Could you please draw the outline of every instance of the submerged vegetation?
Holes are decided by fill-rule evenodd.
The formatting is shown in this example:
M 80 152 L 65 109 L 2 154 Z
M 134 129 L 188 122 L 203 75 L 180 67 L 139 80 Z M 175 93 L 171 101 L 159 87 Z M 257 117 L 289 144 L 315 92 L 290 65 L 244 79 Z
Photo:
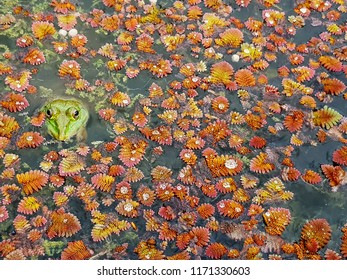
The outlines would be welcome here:
M 61 0 L 31 1 L 3 1 L 0 14 L 0 258 L 5 259 L 336 259 L 347 258 L 346 184 L 347 180 L 347 120 L 346 115 L 347 52 L 346 3 L 342 0 L 234 0 L 139 1 L 129 0 L 76 1 Z M 62 142 L 50 136 L 45 126 L 52 113 L 41 111 L 42 106 L 58 98 L 77 99 L 89 112 L 90 118 L 87 124 L 88 137 L 82 142 L 72 138 Z M 336 212 L 329 213 L 302 211 L 304 202 L 314 204 L 322 201 Z M 78 119 L 79 115 L 74 111 L 71 116 Z

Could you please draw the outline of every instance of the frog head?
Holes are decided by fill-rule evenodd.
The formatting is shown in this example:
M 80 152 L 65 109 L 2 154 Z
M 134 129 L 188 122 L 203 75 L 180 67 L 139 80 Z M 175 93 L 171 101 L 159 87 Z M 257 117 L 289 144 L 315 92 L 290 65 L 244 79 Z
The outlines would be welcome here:
M 89 116 L 88 110 L 84 104 L 80 101 L 75 99 L 55 99 L 44 106 L 42 110 L 46 116 L 46 124 L 48 132 L 51 136 L 60 141 L 64 141 L 68 140 L 76 135 L 77 136 L 77 140 L 81 140 L 86 137 L 86 126 Z

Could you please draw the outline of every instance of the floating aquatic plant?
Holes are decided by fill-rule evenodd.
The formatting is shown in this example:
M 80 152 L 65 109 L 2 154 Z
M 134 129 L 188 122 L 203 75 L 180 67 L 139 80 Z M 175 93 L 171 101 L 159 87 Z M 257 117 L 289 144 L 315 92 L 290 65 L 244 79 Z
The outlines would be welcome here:
M 334 126 L 339 122 L 342 117 L 342 115 L 335 110 L 327 106 L 324 106 L 323 108 L 314 112 L 313 113 L 313 118 L 314 124 L 320 126 L 324 128 L 329 129 Z

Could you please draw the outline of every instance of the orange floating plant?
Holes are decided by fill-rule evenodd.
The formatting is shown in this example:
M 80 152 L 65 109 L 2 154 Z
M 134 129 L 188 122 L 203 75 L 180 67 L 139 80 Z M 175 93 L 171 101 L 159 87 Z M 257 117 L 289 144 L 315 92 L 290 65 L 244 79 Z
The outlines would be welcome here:
M 160 216 L 167 220 L 172 220 L 176 218 L 176 214 L 172 207 L 170 206 L 163 206 L 159 208 L 158 213 Z
M 44 55 L 43 52 L 36 48 L 31 48 L 33 49 L 30 49 L 23 59 L 23 62 L 26 63 L 33 65 L 38 65 L 44 63 L 46 60 Z
M 114 234 L 119 235 L 121 231 L 127 230 L 131 227 L 130 223 L 124 220 L 119 220 L 112 215 L 108 214 L 102 213 L 96 210 L 92 212 L 92 221 L 94 225 L 91 234 L 93 241 L 98 242 L 99 242 L 105 239 L 109 236 L 114 233 Z
M 31 224 L 35 227 L 40 227 L 44 226 L 47 222 L 47 219 L 44 217 L 40 215 L 37 216 L 31 219 L 30 223 L 31 221 Z
M 300 100 L 299 103 L 306 107 L 310 108 L 311 109 L 315 109 L 316 107 L 316 103 L 315 99 L 311 96 L 308 96 L 307 95 L 303 96 Z
M 135 31 L 139 23 L 137 18 L 133 17 L 132 18 L 126 19 L 124 23 L 125 27 L 128 31 Z
M 273 170 L 275 169 L 275 168 L 274 164 L 268 161 L 268 157 L 266 153 L 261 152 L 261 153 L 252 159 L 250 163 L 250 170 L 257 173 L 268 173 Z
M 228 143 L 230 148 L 240 148 L 243 143 L 244 143 L 244 139 L 239 135 L 235 134 L 231 134 L 229 138 Z
M 28 233 L 27 237 L 30 241 L 34 243 L 36 241 L 42 238 L 42 233 L 37 229 L 33 229 Z
M 125 67 L 127 63 L 127 60 L 123 59 L 116 59 L 108 61 L 106 65 L 108 69 L 112 71 L 112 70 L 117 71 L 118 71 Z
M 258 182 L 259 184 L 259 179 L 257 177 L 250 175 L 242 174 L 244 175 L 241 175 L 240 181 L 243 188 L 248 189 L 252 189 L 257 186 Z
M 74 14 L 59 14 L 61 15 L 57 15 L 58 25 L 61 28 L 67 31 L 72 30 L 70 29 L 74 28 L 77 23 L 76 15 Z
M 175 110 L 165 110 L 162 114 L 158 114 L 158 117 L 164 121 L 166 123 L 170 125 L 174 123 L 178 117 L 177 111 Z
M 108 175 L 115 177 L 115 176 L 119 176 L 123 174 L 124 174 L 125 170 L 125 168 L 121 165 L 111 165 L 109 168 Z
M 70 11 L 72 12 L 76 10 L 76 6 L 68 0 L 61 1 L 57 0 L 52 0 L 50 4 L 50 6 L 54 7 L 54 11 L 58 13 L 61 13 L 66 14 Z
M 214 185 L 208 184 L 203 184 L 201 187 L 201 189 L 204 195 L 211 198 L 215 198 L 217 196 L 217 192 Z
M 140 70 L 136 68 L 130 67 L 129 66 L 126 70 L 126 74 L 128 78 L 132 79 L 136 77 L 137 77 L 140 72 Z
M 244 207 L 239 203 L 233 200 L 227 199 L 226 199 L 219 201 L 217 204 L 217 208 L 220 214 L 226 217 L 228 217 L 234 219 L 235 219 L 241 216 L 244 211 Z
M 9 214 L 5 206 L 0 206 L 0 223 L 1 223 L 5 221 L 9 218 Z
M 129 182 L 137 182 L 144 178 L 144 175 L 142 171 L 135 167 L 131 167 L 125 172 L 124 177 L 124 181 Z
M 241 69 L 235 72 L 235 80 L 238 86 L 241 87 L 252 87 L 256 85 L 256 80 L 253 74 L 250 70 L 246 69 Z
M 221 259 L 222 256 L 226 254 L 227 254 L 228 251 L 226 247 L 221 243 L 215 242 L 216 243 L 211 243 L 211 244 L 207 246 L 205 253 L 207 257 L 214 259 Z
M 151 129 L 149 129 L 145 127 L 143 129 L 139 129 L 140 132 L 142 133 L 148 138 L 153 141 L 157 142 L 162 145 L 171 145 L 172 143 L 172 138 L 171 131 L 170 127 L 164 126 L 158 126 L 158 127 Z
M 191 235 L 187 232 L 185 232 L 177 235 L 176 244 L 177 248 L 180 248 L 178 249 L 183 250 L 187 248 L 191 239 Z
M 294 132 L 300 130 L 302 127 L 304 120 L 304 114 L 302 111 L 298 111 L 297 110 L 293 111 L 285 117 L 283 124 L 290 132 Z
M 331 71 L 336 72 L 342 71 L 342 64 L 340 60 L 332 56 L 322 56 L 319 58 L 319 62 L 320 62 L 322 66 Z
M 228 29 L 227 29 L 223 32 L 219 34 L 219 36 L 220 38 L 215 39 L 216 44 L 221 46 L 232 47 L 236 48 L 240 46 L 243 41 L 243 32 L 236 28 L 230 28 Z
M 151 206 L 154 202 L 156 197 L 155 192 L 148 187 L 144 186 L 141 186 L 138 190 L 136 194 L 136 196 L 141 204 L 145 205 L 146 206 Z
M 255 136 L 251 138 L 249 142 L 249 145 L 254 148 L 259 149 L 260 149 L 266 146 L 267 142 L 265 141 L 267 140 L 262 137 L 258 136 Z
M 222 61 L 214 64 L 211 67 L 211 73 L 209 79 L 209 81 L 213 84 L 223 84 L 227 87 L 231 82 L 231 76 L 233 75 L 234 71 L 233 67 L 227 62 L 226 61 Z
M 34 39 L 30 36 L 28 35 L 24 35 L 16 39 L 16 45 L 23 48 L 30 46 L 34 43 Z
M 81 77 L 80 70 L 80 66 L 76 61 L 72 60 L 64 60 L 61 64 L 58 71 L 60 77 L 70 77 L 74 79 L 80 79 Z
M 321 169 L 326 178 L 329 180 L 329 185 L 335 190 L 341 185 L 346 183 L 347 179 L 346 175 L 346 171 L 339 166 L 334 166 L 326 164 L 322 164 L 321 167 Z
M 256 192 L 256 196 L 253 197 L 252 202 L 260 204 L 265 202 L 286 201 L 292 199 L 294 195 L 292 192 L 288 191 L 285 190 L 285 187 L 282 181 L 277 177 L 273 177 L 264 184 L 265 188 L 257 189 Z
M 239 188 L 235 191 L 234 191 L 232 199 L 236 201 L 236 202 L 243 203 L 244 203 L 250 200 L 250 195 L 246 190 L 242 188 Z
M 85 168 L 85 165 L 83 160 L 78 154 L 74 153 L 68 153 L 66 157 L 63 158 L 59 164 L 58 168 L 59 170 L 59 175 L 64 176 L 72 176 L 77 174 Z
M 81 225 L 79 221 L 76 216 L 70 213 L 66 213 L 64 209 L 62 208 L 61 208 L 51 213 L 50 217 L 51 223 L 48 228 L 47 233 L 48 238 L 51 239 L 55 237 L 69 237 L 73 235 L 78 232 L 81 228 Z
M 324 92 L 334 95 L 338 95 L 343 92 L 346 88 L 346 86 L 343 82 L 336 78 L 326 78 L 321 81 L 321 84 L 322 82 Z
M 0 63 L 0 75 L 7 74 L 12 74 L 13 70 L 12 67 L 1 62 Z
M 217 191 L 224 194 L 227 193 L 229 193 L 235 191 L 237 188 L 236 184 L 233 178 L 231 177 L 226 177 L 228 178 L 224 178 L 218 181 L 215 185 Z
M 112 188 L 112 184 L 114 183 L 115 179 L 114 177 L 100 173 L 95 175 L 91 178 L 91 181 L 93 185 L 93 186 L 105 192 L 110 192 Z
M 142 160 L 147 148 L 148 144 L 147 142 L 143 140 L 138 140 L 140 141 L 136 141 L 130 142 L 132 141 L 127 141 L 123 144 L 121 146 L 118 157 L 127 167 L 131 167 L 136 165 Z
M 64 260 L 80 260 L 89 259 L 92 255 L 92 251 L 86 247 L 86 246 L 82 240 L 77 240 L 79 241 L 68 242 L 68 246 L 62 251 L 61 255 L 61 259 Z
M 293 53 L 295 54 L 291 54 L 288 58 L 291 64 L 294 65 L 299 65 L 303 63 L 304 61 L 304 56 L 303 56 L 300 54 L 299 54 Z
M 22 149 L 25 148 L 35 148 L 39 146 L 43 143 L 44 139 L 39 132 L 24 132 L 19 138 L 16 143 L 18 148 Z
M 54 202 L 58 207 L 62 207 L 62 206 L 66 205 L 69 199 L 69 197 L 65 194 L 61 192 L 54 192 L 53 197 Z
M 281 235 L 291 220 L 291 215 L 289 210 L 284 208 L 275 208 L 271 207 L 268 211 L 263 214 L 263 218 L 266 225 L 265 229 L 267 233 L 271 234 L 272 235 Z
M 252 65 L 253 68 L 257 70 L 264 70 L 269 67 L 269 63 L 266 60 L 262 59 L 258 61 L 255 61 Z M 257 80 L 258 84 L 260 84 L 264 85 L 268 83 L 268 79 L 266 75 L 263 74 L 259 76 Z
M 139 242 L 137 246 L 134 250 L 135 253 L 138 254 L 140 260 L 160 260 L 164 259 L 164 255 L 162 250 L 160 250 L 156 247 L 156 243 L 155 239 L 150 239 L 146 240 L 143 240 Z
M 330 249 L 328 249 L 325 251 L 324 258 L 327 260 L 340 260 L 342 259 L 341 255 L 340 255 L 336 252 Z
M 304 66 L 299 66 L 301 67 L 292 68 L 291 70 L 296 76 L 296 80 L 299 82 L 303 82 L 311 80 L 314 76 L 315 74 L 315 70 L 311 68 Z
M 189 234 L 191 239 L 194 240 L 195 244 L 200 247 L 206 246 L 208 243 L 210 239 L 210 233 L 208 229 L 203 227 L 194 227 L 190 230 Z
M 147 123 L 148 121 L 145 114 L 139 112 L 135 112 L 132 118 L 133 122 L 133 124 L 139 127 L 144 127 Z
M 5 79 L 5 84 L 9 85 L 10 88 L 15 91 L 20 92 L 21 92 L 28 89 L 29 85 L 29 82 L 32 77 L 31 74 L 31 72 L 25 70 L 23 71 L 13 75 L 8 75 Z
M 13 220 L 13 225 L 17 233 L 21 233 L 22 234 L 28 231 L 31 227 L 31 226 L 28 221 L 26 217 L 22 215 L 17 215 Z
M 151 174 L 152 180 L 154 183 L 170 183 L 173 181 L 172 178 L 173 171 L 170 168 L 163 166 L 158 165 L 151 170 Z
M 300 171 L 293 167 L 286 167 L 282 169 L 282 173 L 281 175 L 283 180 L 286 181 L 295 181 L 299 178 L 301 174 Z
M 208 203 L 203 203 L 205 204 L 201 204 L 197 207 L 197 211 L 201 218 L 203 219 L 207 219 L 212 216 L 214 215 L 215 211 L 215 207 L 212 205 Z
M 130 97 L 125 93 L 118 91 L 113 94 L 111 98 L 111 103 L 118 106 L 122 107 L 127 106 L 130 104 Z
M 197 159 L 197 157 L 193 151 L 188 149 L 183 149 L 180 153 L 180 157 L 186 164 L 193 165 L 196 163 Z
M 172 72 L 171 63 L 169 60 L 159 59 L 159 60 L 155 62 L 151 62 L 149 66 L 149 69 L 151 73 L 159 78 L 161 78 L 165 77 Z
M 116 185 L 115 193 L 114 195 L 116 199 L 122 200 L 131 199 L 132 197 L 133 192 L 130 184 L 127 182 L 122 181 Z
M 120 23 L 120 18 L 118 17 L 119 16 L 115 14 L 111 16 L 107 16 L 103 17 L 100 23 L 100 26 L 105 30 L 110 32 L 114 32 L 114 31 L 118 30 L 121 22 Z
M 115 207 L 116 211 L 121 215 L 126 216 L 124 217 L 129 217 L 133 218 L 138 216 L 138 209 L 137 209 L 140 204 L 136 201 L 129 199 L 127 199 L 122 201 Z
M 47 184 L 48 180 L 48 174 L 42 171 L 38 170 L 30 170 L 30 171 L 23 173 L 18 173 L 16 176 L 18 182 L 23 188 L 23 192 L 27 195 L 31 195 L 31 194 L 40 190 Z
M 21 94 L 12 93 L 8 93 L 0 102 L 1 106 L 11 112 L 17 112 L 21 111 L 25 109 L 29 106 L 29 104 L 25 96 Z
M 56 33 L 56 31 L 53 24 L 47 21 L 34 21 L 32 25 L 32 30 L 34 37 L 40 40 L 41 40 Z
M 341 238 L 341 240 L 340 251 L 343 257 L 346 258 L 347 256 L 347 224 L 345 224 L 342 228 L 341 230 L 343 234 Z
M 240 173 L 243 167 L 243 164 L 241 160 L 237 158 L 232 156 L 222 155 L 223 156 L 218 156 L 206 157 L 206 161 L 207 165 L 211 172 L 213 177 L 228 176 L 232 176 L 237 174 Z
M 331 238 L 331 228 L 329 224 L 326 219 L 315 219 L 308 221 L 303 227 L 301 233 L 301 239 L 304 243 L 306 247 L 309 243 L 310 243 L 314 242 L 316 247 L 317 251 L 327 245 Z
M 313 112 L 313 121 L 315 125 L 320 126 L 324 128 L 329 129 L 334 126 L 341 120 L 342 116 L 342 115 L 335 110 L 325 105 L 322 109 Z
M 25 197 L 19 202 L 17 210 L 19 213 L 28 214 L 26 215 L 30 214 L 30 215 L 38 211 L 40 204 L 36 197 L 31 196 L 29 197 Z
M 208 138 L 212 137 L 213 141 L 213 145 L 214 144 L 224 139 L 230 135 L 231 131 L 226 121 L 222 119 L 218 119 L 218 120 L 211 123 L 206 127 L 202 130 L 200 131 L 199 136 L 203 138 L 207 137 Z
M 253 32 L 257 32 L 261 31 L 262 27 L 263 27 L 263 23 L 260 21 L 253 19 L 255 18 L 249 17 L 245 23 L 246 28 L 250 31 Z M 252 2 L 248 0 L 238 0 L 235 2 L 239 5 L 244 5 L 246 7 L 248 6 L 247 2 L 248 3 Z
M 163 201 L 168 201 L 170 200 L 175 196 L 173 187 L 169 184 L 163 184 L 165 183 L 157 185 L 155 192 L 156 190 L 156 195 L 159 199 Z
M 244 119 L 248 126 L 253 130 L 258 130 L 263 127 L 266 123 L 265 117 L 267 116 L 263 115 L 258 115 L 248 112 L 244 117 Z
M 301 178 L 306 182 L 310 184 L 317 184 L 321 182 L 322 180 L 321 176 L 316 172 L 312 170 L 306 170 L 304 174 L 303 174 Z
M 136 45 L 138 50 L 146 53 L 150 53 L 154 54 L 156 51 L 152 48 L 154 41 L 152 37 L 147 34 L 144 33 L 142 34 L 136 38 Z
M 192 185 L 196 180 L 196 178 L 193 173 L 192 167 L 189 165 L 187 165 L 180 170 L 177 178 L 183 183 L 185 184 Z
M 53 42 L 52 43 L 52 44 L 56 53 L 61 54 L 63 54 L 68 48 L 68 42 L 59 42 L 55 41 Z
M 89 86 L 90 85 L 88 81 L 84 79 L 78 79 L 74 81 L 76 82 L 75 83 L 74 85 L 75 89 L 79 90 L 80 91 L 86 90 Z
M 345 166 L 347 166 L 347 146 L 342 146 L 341 148 L 334 151 L 333 156 L 333 161 L 338 164 Z

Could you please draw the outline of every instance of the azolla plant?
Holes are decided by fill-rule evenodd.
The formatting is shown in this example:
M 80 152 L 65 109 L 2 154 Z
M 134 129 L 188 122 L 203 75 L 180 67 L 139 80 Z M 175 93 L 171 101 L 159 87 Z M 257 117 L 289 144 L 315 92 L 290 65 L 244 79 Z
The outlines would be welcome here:
M 0 137 L 0 256 L 4 259 L 337 259 L 347 258 L 347 222 L 342 210 L 336 212 L 342 216 L 338 224 L 321 212 L 300 212 L 300 201 L 307 200 L 313 205 L 324 198 L 327 204 L 339 203 L 339 209 L 346 209 L 346 182 L 347 148 L 346 89 L 347 75 L 346 18 L 347 6 L 344 0 L 304 0 L 296 1 L 262 0 L 225 1 L 220 0 L 153 1 L 113 0 L 74 2 L 66 0 L 46 1 L 11 1 L 0 7 L 1 56 L 0 61 L 1 88 Z M 89 121 L 84 120 L 64 137 L 53 136 L 53 126 L 67 127 L 70 119 L 78 120 L 80 113 L 77 107 L 88 111 Z M 75 139 L 75 134 L 86 127 L 88 136 Z M 74 107 L 64 99 L 77 100 Z M 309 199 L 313 192 L 318 193 L 316 200 Z

